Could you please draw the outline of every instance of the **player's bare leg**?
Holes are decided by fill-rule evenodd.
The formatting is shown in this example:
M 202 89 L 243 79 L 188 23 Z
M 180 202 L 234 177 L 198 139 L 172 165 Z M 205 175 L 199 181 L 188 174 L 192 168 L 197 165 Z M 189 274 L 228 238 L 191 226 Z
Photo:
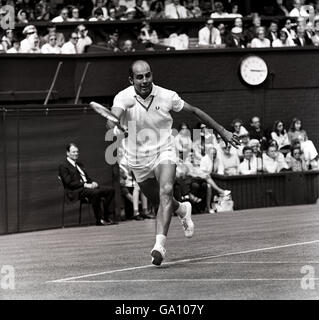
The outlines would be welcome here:
M 175 178 L 176 164 L 160 164 L 155 170 L 156 179 L 148 179 L 140 183 L 139 184 L 142 191 L 151 201 L 153 205 L 158 206 L 158 210 L 156 222 L 156 243 L 151 253 L 152 257 L 152 263 L 159 266 L 165 257 L 165 247 L 166 239 L 173 212 L 175 211 L 179 216 L 185 232 L 185 236 L 189 237 L 193 236 L 194 226 L 191 220 L 191 212 L 192 208 L 190 203 L 180 203 L 173 198 L 173 186 Z

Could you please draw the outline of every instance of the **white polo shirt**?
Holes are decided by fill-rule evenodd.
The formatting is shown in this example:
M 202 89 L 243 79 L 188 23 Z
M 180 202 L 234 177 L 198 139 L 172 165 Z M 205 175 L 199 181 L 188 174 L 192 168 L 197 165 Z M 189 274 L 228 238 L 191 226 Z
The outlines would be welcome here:
M 125 111 L 121 121 L 121 125 L 128 127 L 128 136 L 124 142 L 124 146 L 129 165 L 135 167 L 139 167 L 143 164 L 146 164 L 148 159 L 159 154 L 163 150 L 174 147 L 174 139 L 172 135 L 172 128 L 173 120 L 170 111 L 179 112 L 184 107 L 184 102 L 176 92 L 154 85 L 149 96 L 145 99 L 137 95 L 133 86 L 131 86 L 118 93 L 114 98 L 113 107 L 121 108 Z

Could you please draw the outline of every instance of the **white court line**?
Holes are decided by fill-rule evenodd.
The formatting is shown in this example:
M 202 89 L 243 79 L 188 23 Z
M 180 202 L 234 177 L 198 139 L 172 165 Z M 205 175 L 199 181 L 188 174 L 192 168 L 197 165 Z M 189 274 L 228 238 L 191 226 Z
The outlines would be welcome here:
M 189 262 L 192 264 L 304 264 L 302 265 L 311 264 L 319 264 L 319 261 L 228 261 L 197 261 L 199 262 L 193 261 L 195 262 Z
M 174 279 L 130 279 L 100 280 L 70 280 L 65 282 L 72 283 L 123 283 L 134 282 L 132 283 L 141 282 L 184 282 L 231 282 L 248 281 L 258 281 L 262 282 L 271 281 L 301 281 L 305 279 L 301 278 L 217 278 L 211 279 L 213 278 L 209 278 L 189 279 L 190 278 L 182 279 L 184 278 L 178 279 L 180 278 Z M 319 278 L 307 278 L 307 281 L 319 281 Z
M 162 266 L 176 265 L 176 264 L 193 262 L 195 261 L 199 261 L 228 256 L 244 254 L 263 251 L 272 250 L 283 248 L 298 246 L 316 243 L 319 243 L 319 240 L 314 240 L 312 241 L 302 242 L 290 244 L 275 246 L 256 249 L 242 251 L 236 252 L 226 253 L 222 254 L 196 258 L 186 259 L 163 263 Z M 150 264 L 141 266 L 126 268 L 113 270 L 90 274 L 83 275 L 72 277 L 54 280 L 46 281 L 46 283 L 55 283 L 68 282 L 71 280 L 86 278 L 96 276 L 121 272 L 141 269 L 154 268 L 154 265 Z

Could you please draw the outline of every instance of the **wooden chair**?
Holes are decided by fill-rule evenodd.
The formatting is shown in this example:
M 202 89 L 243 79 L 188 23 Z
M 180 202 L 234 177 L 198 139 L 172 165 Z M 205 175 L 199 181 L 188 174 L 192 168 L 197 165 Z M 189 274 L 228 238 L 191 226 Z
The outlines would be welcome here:
M 64 227 L 65 208 L 65 205 L 68 201 L 67 194 L 67 190 L 64 185 L 61 177 L 59 175 L 58 177 L 58 181 L 60 185 L 63 189 L 62 209 L 62 227 Z M 83 205 L 87 205 L 88 207 L 88 214 L 90 217 L 90 209 L 91 205 L 90 200 L 86 197 L 82 198 L 80 198 L 79 203 L 80 201 L 79 208 L 79 225 L 81 225 L 82 217 L 82 207 Z

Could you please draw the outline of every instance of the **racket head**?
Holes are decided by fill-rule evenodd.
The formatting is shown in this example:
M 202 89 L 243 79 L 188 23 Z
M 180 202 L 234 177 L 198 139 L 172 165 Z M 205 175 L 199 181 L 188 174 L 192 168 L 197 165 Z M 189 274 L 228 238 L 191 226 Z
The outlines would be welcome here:
M 102 116 L 104 117 L 115 124 L 119 125 L 119 119 L 111 113 L 112 112 L 105 107 L 100 104 L 99 104 L 95 102 L 91 102 L 90 105 L 94 110 Z

